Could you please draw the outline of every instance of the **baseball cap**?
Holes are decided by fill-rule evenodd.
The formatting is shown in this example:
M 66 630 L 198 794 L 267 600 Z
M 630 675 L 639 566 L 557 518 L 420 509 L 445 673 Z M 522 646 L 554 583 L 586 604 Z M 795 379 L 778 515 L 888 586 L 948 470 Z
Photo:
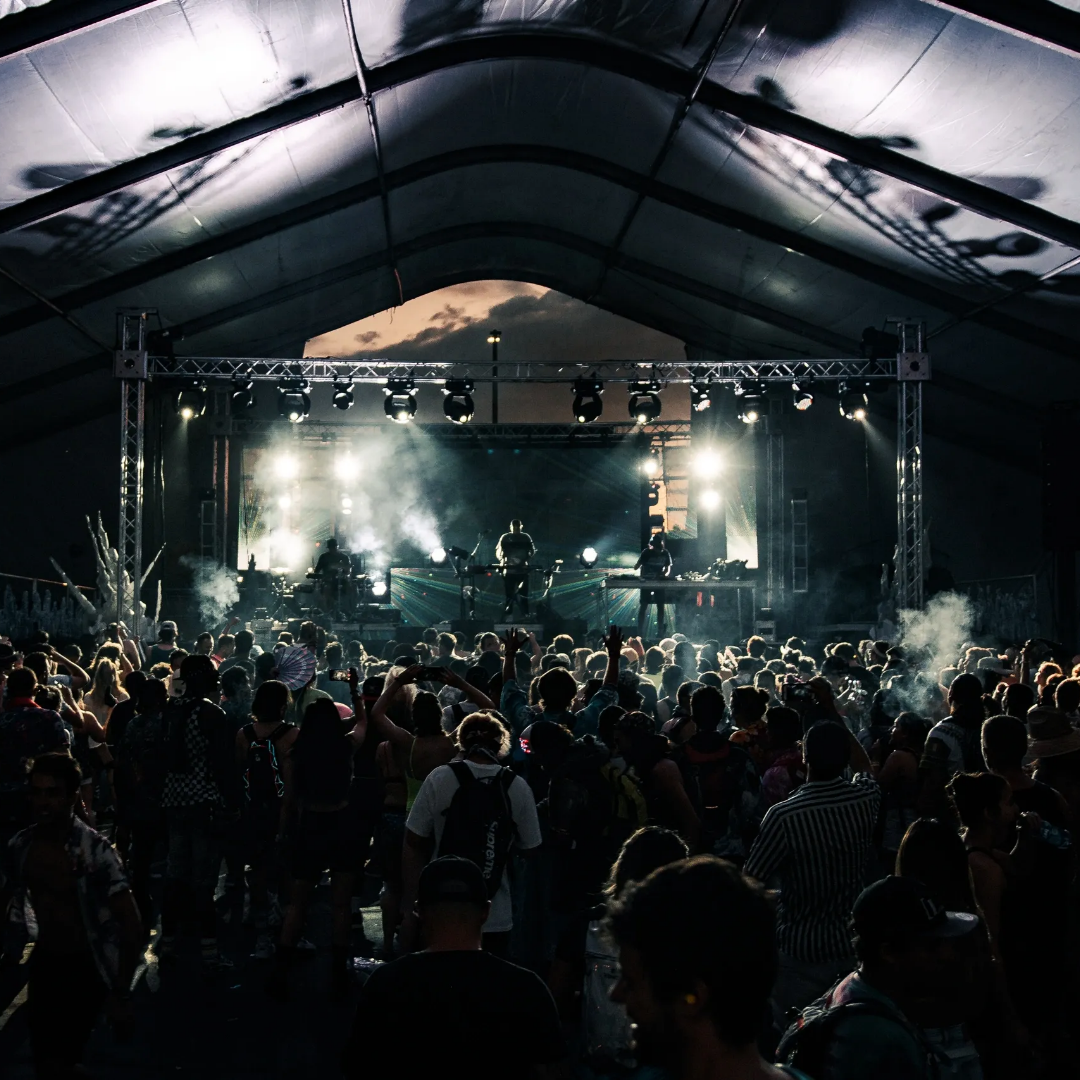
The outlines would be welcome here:
M 949 912 L 936 901 L 925 886 L 915 878 L 891 876 L 876 882 L 864 889 L 855 902 L 853 910 L 853 927 L 860 938 L 875 941 L 910 935 L 940 938 L 960 937 L 974 930 L 979 922 L 977 916 L 964 912 Z
M 421 907 L 444 903 L 470 903 L 481 907 L 487 904 L 489 899 L 486 884 L 478 866 L 472 861 L 458 856 L 448 855 L 429 862 L 423 869 L 419 878 L 418 902 Z

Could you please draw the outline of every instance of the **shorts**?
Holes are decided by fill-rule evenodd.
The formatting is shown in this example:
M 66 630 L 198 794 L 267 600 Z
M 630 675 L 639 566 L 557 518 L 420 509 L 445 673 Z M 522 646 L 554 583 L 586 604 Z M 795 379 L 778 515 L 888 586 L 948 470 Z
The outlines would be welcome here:
M 335 811 L 318 811 L 304 810 L 300 817 L 292 853 L 292 874 L 298 880 L 317 883 L 325 872 L 350 873 L 356 871 L 355 846 L 353 839 L 354 818 L 348 807 Z
M 388 810 L 381 814 L 376 828 L 374 854 L 374 865 L 371 870 L 382 878 L 384 882 L 393 887 L 400 887 L 402 872 L 402 853 L 404 841 L 407 815 L 404 811 Z

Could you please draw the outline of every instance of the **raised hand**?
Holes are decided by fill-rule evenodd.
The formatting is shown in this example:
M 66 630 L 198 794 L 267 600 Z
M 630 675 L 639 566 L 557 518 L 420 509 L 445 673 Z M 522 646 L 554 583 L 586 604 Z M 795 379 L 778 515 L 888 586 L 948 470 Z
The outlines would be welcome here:
M 620 627 L 612 623 L 609 628 L 608 633 L 603 639 L 606 648 L 609 654 L 620 653 L 624 643 Z

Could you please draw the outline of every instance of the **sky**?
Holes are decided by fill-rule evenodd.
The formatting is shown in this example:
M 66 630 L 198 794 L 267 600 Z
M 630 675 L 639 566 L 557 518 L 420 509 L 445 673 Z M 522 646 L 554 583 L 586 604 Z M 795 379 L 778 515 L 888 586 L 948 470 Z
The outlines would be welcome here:
M 501 330 L 500 359 L 511 362 L 563 359 L 574 363 L 614 359 L 648 359 L 678 361 L 686 357 L 681 341 L 552 290 L 520 281 L 484 280 L 444 288 L 308 341 L 304 356 L 378 357 L 389 356 L 395 359 L 472 361 L 488 357 L 487 333 L 491 329 Z

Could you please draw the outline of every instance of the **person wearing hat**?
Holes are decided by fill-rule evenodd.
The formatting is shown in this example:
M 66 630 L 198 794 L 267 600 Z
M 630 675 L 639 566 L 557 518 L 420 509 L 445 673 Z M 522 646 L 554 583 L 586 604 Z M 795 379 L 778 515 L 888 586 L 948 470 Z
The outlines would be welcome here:
M 487 886 L 479 868 L 471 861 L 451 854 L 429 862 L 420 873 L 416 901 L 424 949 L 376 969 L 361 991 L 350 1037 L 341 1057 L 344 1076 L 366 1080 L 426 1080 L 458 1069 L 473 1080 L 546 1074 L 546 1068 L 567 1055 L 555 1004 L 546 986 L 535 974 L 482 950 L 482 934 L 491 909 Z
M 959 943 L 980 926 L 977 915 L 944 910 L 918 879 L 892 876 L 869 885 L 856 899 L 852 914 L 853 948 L 858 960 L 858 968 L 803 1011 L 781 1040 L 777 1058 L 812 1074 L 816 1080 L 853 1080 L 886 1076 L 893 1080 L 931 1080 L 940 1076 L 931 1039 L 924 1029 L 937 1028 L 954 1018 L 956 1006 L 972 997 L 972 967 L 963 961 L 968 952 Z M 979 1075 L 970 1069 L 949 1075 Z

